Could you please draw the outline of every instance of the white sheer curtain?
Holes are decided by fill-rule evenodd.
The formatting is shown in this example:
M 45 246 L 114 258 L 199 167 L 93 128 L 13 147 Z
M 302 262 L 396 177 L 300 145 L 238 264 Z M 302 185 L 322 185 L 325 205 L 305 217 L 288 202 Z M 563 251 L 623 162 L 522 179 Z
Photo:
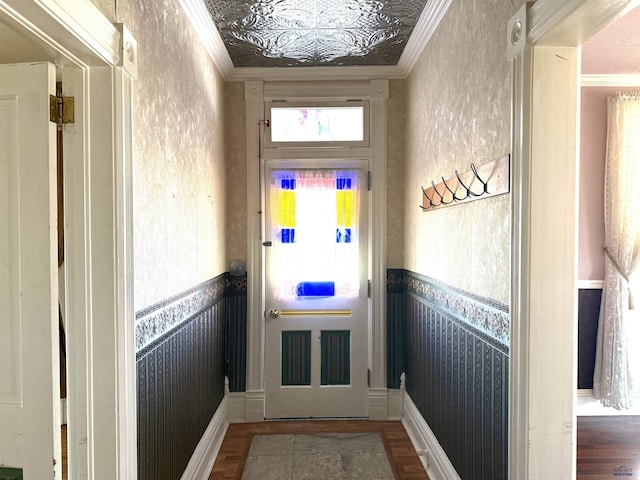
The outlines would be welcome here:
M 635 291 L 640 253 L 640 94 L 621 94 L 608 99 L 608 122 L 605 184 L 605 275 L 597 339 L 594 379 L 594 394 L 604 405 L 619 409 L 630 408 L 638 394 L 637 387 L 637 352 L 640 347 L 637 336 L 639 319 L 637 314 L 640 307 L 640 292 Z M 636 309 L 632 309 L 635 296 Z
M 281 299 L 292 299 L 300 296 L 298 286 L 305 282 L 317 283 L 324 282 L 333 283 L 336 297 L 355 297 L 359 295 L 359 182 L 359 171 L 322 169 L 301 169 L 297 170 L 278 170 L 273 172 L 270 187 L 270 203 L 274 243 L 271 253 L 271 273 L 273 280 L 275 297 Z

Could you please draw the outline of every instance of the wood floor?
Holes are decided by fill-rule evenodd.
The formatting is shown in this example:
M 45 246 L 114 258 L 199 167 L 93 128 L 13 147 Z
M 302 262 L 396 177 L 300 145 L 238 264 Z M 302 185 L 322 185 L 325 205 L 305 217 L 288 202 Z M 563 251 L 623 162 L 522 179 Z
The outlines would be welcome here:
M 62 425 L 61 429 L 62 455 L 62 480 L 68 480 L 68 454 L 67 425 Z
M 292 421 L 233 424 L 229 426 L 209 479 L 214 480 L 241 479 L 245 461 L 254 435 L 316 433 L 355 433 L 376 432 L 380 434 L 395 477 L 399 480 L 429 480 L 423 467 L 404 428 L 400 422 L 384 421 L 350 420 L 344 421 L 333 420 L 329 421 Z
M 398 480 L 429 480 L 401 423 L 395 422 L 357 421 L 345 421 L 266 422 L 230 425 L 210 476 L 210 480 L 240 479 L 253 435 L 309 433 L 337 433 L 378 432 L 383 440 L 394 474 Z M 604 416 L 600 417 L 578 417 L 577 426 L 577 480 L 610 480 L 616 478 L 640 478 L 640 416 Z M 67 435 L 66 426 L 62 427 L 63 450 L 63 479 L 67 480 L 67 450 L 66 445 Z
M 578 417 L 577 426 L 577 480 L 592 480 L 622 478 L 640 478 L 640 416 L 591 416 L 587 417 Z

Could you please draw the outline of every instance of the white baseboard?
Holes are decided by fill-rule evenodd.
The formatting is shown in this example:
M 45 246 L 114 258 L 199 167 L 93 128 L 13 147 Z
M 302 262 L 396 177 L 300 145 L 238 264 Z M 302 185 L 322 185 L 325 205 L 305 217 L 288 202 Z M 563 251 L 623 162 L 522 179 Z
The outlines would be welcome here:
M 368 394 L 368 412 L 370 420 L 387 420 L 389 415 L 388 410 L 388 394 L 386 388 L 370 388 Z
M 452 464 L 425 420 L 420 413 L 408 394 L 405 391 L 404 400 L 404 414 L 402 422 L 423 465 L 428 475 L 431 480 L 460 480 L 459 476 Z
M 228 417 L 228 397 L 225 395 L 214 415 L 203 436 L 197 446 L 180 480 L 208 480 L 229 424 Z
M 265 418 L 265 392 L 262 390 L 258 391 L 247 391 L 245 394 L 245 420 L 248 422 L 262 422 Z
M 230 423 L 242 423 L 246 422 L 246 409 L 245 392 L 233 392 L 227 394 L 228 400 L 228 418 Z
M 398 421 L 402 419 L 403 415 L 403 398 L 405 391 L 400 389 L 388 389 L 388 420 Z

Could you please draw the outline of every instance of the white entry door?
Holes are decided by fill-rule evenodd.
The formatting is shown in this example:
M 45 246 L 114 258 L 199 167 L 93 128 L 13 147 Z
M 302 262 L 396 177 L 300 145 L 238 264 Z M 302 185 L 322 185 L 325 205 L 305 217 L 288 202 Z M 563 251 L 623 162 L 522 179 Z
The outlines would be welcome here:
M 49 94 L 55 94 L 55 67 L 47 63 L 34 64 L 0 65 L 0 433 L 0 466 L 23 468 L 24 479 L 44 479 L 61 478 L 59 375 L 57 264 L 55 124 L 49 122 Z
M 329 162 L 318 168 L 296 167 L 269 161 L 265 172 L 266 224 L 265 238 L 266 282 L 266 360 L 266 418 L 368 417 L 367 373 L 368 339 L 367 247 L 368 243 L 366 161 L 350 162 L 347 167 Z

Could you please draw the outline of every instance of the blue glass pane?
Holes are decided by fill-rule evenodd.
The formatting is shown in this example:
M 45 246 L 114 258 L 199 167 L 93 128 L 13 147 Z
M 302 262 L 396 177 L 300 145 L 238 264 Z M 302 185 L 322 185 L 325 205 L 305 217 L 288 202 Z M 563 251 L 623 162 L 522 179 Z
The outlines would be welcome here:
M 295 243 L 295 229 L 293 228 L 283 228 L 281 231 L 281 243 Z
M 296 180 L 292 178 L 282 178 L 281 181 L 281 188 L 284 190 L 295 190 L 296 186 Z
M 336 186 L 337 190 L 351 190 L 352 188 L 352 179 L 350 178 L 337 178 L 336 181 Z
M 336 243 L 351 243 L 351 228 L 337 228 L 336 231 Z
M 335 282 L 299 282 L 296 289 L 296 294 L 298 298 L 305 297 L 330 297 L 335 296 Z

